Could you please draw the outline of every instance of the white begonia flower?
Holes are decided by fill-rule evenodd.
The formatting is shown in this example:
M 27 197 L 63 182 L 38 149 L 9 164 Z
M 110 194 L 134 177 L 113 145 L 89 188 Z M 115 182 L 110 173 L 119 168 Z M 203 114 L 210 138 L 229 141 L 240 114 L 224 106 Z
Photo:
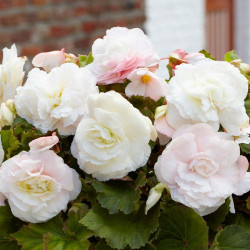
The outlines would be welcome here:
M 1 128 L 5 126 L 11 126 L 13 124 L 16 113 L 15 108 L 14 101 L 11 99 L 10 99 L 5 102 L 1 104 L 0 109 L 0 128 Z
M 17 94 L 15 98 L 15 104 L 18 115 L 19 115 L 44 133 L 58 129 L 58 132 L 62 135 L 73 135 L 80 120 L 87 112 L 87 99 L 89 95 L 98 93 L 99 91 L 95 79 L 89 70 L 84 68 L 80 68 L 76 65 L 71 63 L 67 63 L 53 69 L 48 73 L 37 68 L 30 71 L 25 86 L 17 88 Z
M 130 103 L 117 92 L 112 91 L 105 93 L 100 93 L 99 95 L 91 96 L 88 100 L 89 116 L 82 119 L 77 128 L 75 136 L 71 147 L 71 151 L 74 157 L 77 158 L 80 168 L 100 181 L 122 178 L 131 171 L 133 171 L 146 164 L 151 152 L 149 144 L 149 140 L 156 140 L 157 134 L 149 118 L 144 116 Z
M 0 138 L 0 165 L 1 165 L 4 159 L 4 152 L 1 139 L 1 135 Z
M 201 122 L 211 125 L 215 130 L 219 129 L 220 123 L 230 135 L 237 136 L 241 135 L 241 127 L 250 122 L 244 106 L 244 100 L 248 92 L 248 80 L 241 74 L 239 70 L 232 65 L 226 62 L 214 61 L 209 61 L 207 62 L 200 62 L 195 65 L 183 64 L 177 67 L 176 74 L 170 81 L 168 91 L 166 97 L 168 104 L 168 110 L 166 117 L 168 123 L 172 128 L 177 129 L 185 124 L 193 124 Z
M 246 126 L 242 126 L 241 129 L 241 134 L 238 136 L 234 137 L 235 141 L 239 143 L 240 145 L 240 143 L 249 144 L 250 142 L 250 136 L 249 138 L 250 130 L 250 126 L 248 123 Z
M 54 146 L 49 137 L 45 137 L 32 141 L 33 149 L 28 152 L 24 151 L 13 157 L 5 161 L 0 168 L 0 205 L 3 205 L 4 196 L 7 198 L 13 215 L 24 221 L 35 223 L 44 222 L 54 217 L 61 211 L 67 208 L 67 205 L 69 201 L 76 199 L 81 189 L 81 182 L 76 171 L 65 164 L 62 158 L 57 155 L 54 151 L 50 150 L 48 146 Z M 40 151 L 41 141 L 43 139 L 44 148 Z M 55 134 L 51 140 L 54 141 Z M 35 150 L 36 147 L 40 150 Z
M 0 135 L 0 165 L 1 165 L 4 159 L 4 151 L 2 146 L 1 137 Z M 0 192 L 0 206 L 5 206 L 5 201 L 6 197 Z
M 15 44 L 13 44 L 11 48 L 12 49 L 4 48 L 3 51 L 3 60 L 1 65 L 0 66 L 0 103 L 7 101 L 9 99 L 14 99 L 14 97 L 16 93 L 16 89 L 17 87 L 22 85 L 23 78 L 25 73 L 23 70 L 24 65 L 27 58 L 25 57 L 17 57 L 17 50 Z
M 146 215 L 147 213 L 160 199 L 165 188 L 167 188 L 164 184 L 160 183 L 157 184 L 157 185 L 150 190 L 148 198 L 146 202 L 145 213 Z

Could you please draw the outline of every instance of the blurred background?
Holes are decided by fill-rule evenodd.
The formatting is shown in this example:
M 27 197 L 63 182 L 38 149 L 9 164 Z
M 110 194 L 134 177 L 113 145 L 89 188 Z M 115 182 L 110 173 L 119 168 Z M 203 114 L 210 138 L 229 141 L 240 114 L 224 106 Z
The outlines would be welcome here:
M 246 62 L 250 63 L 250 0 L 0 0 L 0 49 L 10 47 L 12 43 L 16 43 L 19 53 L 31 58 L 38 53 L 44 51 L 58 50 L 65 48 L 67 52 L 86 54 L 91 50 L 91 45 L 96 38 L 101 37 L 105 34 L 105 30 L 114 26 L 138 27 L 143 29 L 150 37 L 161 57 L 167 57 L 172 50 L 180 48 L 184 49 L 188 52 L 196 52 L 204 48 L 218 59 L 223 59 L 224 53 L 229 50 L 236 49 L 240 57 Z

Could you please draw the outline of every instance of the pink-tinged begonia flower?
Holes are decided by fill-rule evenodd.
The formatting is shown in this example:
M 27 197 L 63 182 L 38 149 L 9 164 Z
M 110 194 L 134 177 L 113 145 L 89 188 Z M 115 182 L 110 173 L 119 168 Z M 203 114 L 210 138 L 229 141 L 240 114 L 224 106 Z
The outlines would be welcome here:
M 165 149 L 155 165 L 155 172 L 159 181 L 169 187 L 172 199 L 194 209 L 198 213 L 202 216 L 212 213 L 224 203 L 226 198 L 233 194 L 242 195 L 250 190 L 250 173 L 247 172 L 248 166 L 248 161 L 246 157 L 240 155 L 240 149 L 238 144 L 233 140 L 231 136 L 226 133 L 220 132 L 215 132 L 212 127 L 203 123 L 192 125 L 187 125 L 180 128 L 174 133 L 172 140 Z
M 47 136 L 44 143 L 45 149 L 41 143 L 42 138 L 36 140 L 30 143 L 33 149 L 28 152 L 24 151 L 13 157 L 5 161 L 0 168 L 0 189 L 1 195 L 0 203 L 3 203 L 2 194 L 7 198 L 13 215 L 24 221 L 35 223 L 43 222 L 48 220 L 55 216 L 61 211 L 67 208 L 67 205 L 69 201 L 76 199 L 81 189 L 81 183 L 78 175 L 76 171 L 65 164 L 62 158 L 58 156 L 55 152 L 48 149 L 55 143 L 50 143 Z M 35 150 L 36 145 L 38 145 L 37 150 Z
M 41 137 L 30 142 L 29 145 L 31 151 L 43 151 L 47 150 L 51 148 L 59 142 L 59 138 L 57 137 L 55 131 L 52 135 L 52 136 Z
M 127 77 L 131 82 L 128 85 L 125 90 L 126 96 L 130 97 L 134 95 L 139 95 L 143 96 L 148 97 L 156 101 L 160 99 L 161 97 L 166 95 L 166 91 L 167 85 L 166 81 L 163 78 L 159 77 L 153 73 L 147 68 L 139 68 L 130 73 Z
M 65 54 L 64 56 L 65 49 L 60 50 L 62 51 L 55 51 L 40 53 L 35 56 L 32 61 L 32 64 L 36 67 L 42 67 L 46 72 L 50 72 L 53 68 L 58 67 L 64 63 L 65 61 Z
M 183 63 L 195 65 L 197 63 L 201 61 L 207 61 L 211 60 L 207 58 L 201 53 L 186 53 L 186 51 L 182 49 L 178 49 L 170 53 L 169 60 L 169 64 L 173 71 L 172 70 L 174 76 L 175 72 L 174 71 L 175 70 L 177 66 Z
M 167 121 L 166 116 L 168 110 L 167 105 L 163 105 L 156 108 L 154 126 L 158 134 L 159 141 L 161 145 L 164 145 L 168 143 L 172 137 L 175 131 L 175 129 L 170 126 Z
M 99 84 L 109 84 L 122 82 L 132 71 L 139 67 L 148 67 L 157 65 L 161 61 L 155 50 L 148 37 L 144 34 L 142 30 L 138 28 L 130 29 L 123 27 L 115 27 L 111 29 L 106 31 L 106 35 L 101 40 L 100 38 L 95 41 L 92 47 L 92 52 L 94 60 L 91 64 L 87 65 L 96 76 Z

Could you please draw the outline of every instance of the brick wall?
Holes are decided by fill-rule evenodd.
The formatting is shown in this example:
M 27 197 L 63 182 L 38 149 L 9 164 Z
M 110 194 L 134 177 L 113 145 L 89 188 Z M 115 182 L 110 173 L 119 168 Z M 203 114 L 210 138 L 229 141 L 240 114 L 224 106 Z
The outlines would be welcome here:
M 104 35 L 106 29 L 114 26 L 143 27 L 145 19 L 144 8 L 144 0 L 0 0 L 0 50 L 6 46 L 10 47 L 12 43 L 16 44 L 21 55 L 25 55 L 31 57 L 42 51 L 48 51 L 65 48 L 67 52 L 72 52 L 76 54 L 81 53 L 86 53 L 91 50 L 91 45 L 96 38 Z

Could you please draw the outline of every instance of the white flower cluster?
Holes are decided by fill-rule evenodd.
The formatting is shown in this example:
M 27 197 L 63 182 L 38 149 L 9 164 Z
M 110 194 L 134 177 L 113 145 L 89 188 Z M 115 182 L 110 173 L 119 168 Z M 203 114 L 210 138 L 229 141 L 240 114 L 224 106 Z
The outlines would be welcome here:
M 250 131 L 249 119 L 244 106 L 244 101 L 248 93 L 248 80 L 235 66 L 227 62 L 214 61 L 206 58 L 203 54 L 197 53 L 186 54 L 185 50 L 177 50 L 169 57 L 169 64 L 174 75 L 168 84 L 155 74 L 157 70 L 160 59 L 149 39 L 140 29 L 130 29 L 117 27 L 107 31 L 104 39 L 97 39 L 92 46 L 94 60 L 85 68 L 74 54 L 66 54 L 64 50 L 38 54 L 33 60 L 34 68 L 28 74 L 26 83 L 22 85 L 24 75 L 23 68 L 26 59 L 17 57 L 16 45 L 3 51 L 3 62 L 0 68 L 0 127 L 11 126 L 17 114 L 42 132 L 44 136 L 30 142 L 30 150 L 22 152 L 3 162 L 4 152 L 0 145 L 0 205 L 4 205 L 7 199 L 13 214 L 22 220 L 35 223 L 46 221 L 67 208 L 68 202 L 76 199 L 81 190 L 81 183 L 78 173 L 67 165 L 52 149 L 59 141 L 55 131 L 62 136 L 74 136 L 70 149 L 72 154 L 76 159 L 81 170 L 100 181 L 119 179 L 147 164 L 151 153 L 150 141 L 156 141 L 158 135 L 161 144 L 168 144 L 154 166 L 156 176 L 161 183 L 151 190 L 146 206 L 146 212 L 159 200 L 164 189 L 170 190 L 172 199 L 192 208 L 201 215 L 212 213 L 232 194 L 240 195 L 250 190 L 250 177 L 247 158 L 240 155 L 239 142 L 250 142 L 248 135 Z M 145 116 L 129 102 L 130 98 L 137 95 L 143 96 L 156 104 L 159 99 L 163 97 L 166 104 L 157 108 L 154 127 L 149 118 Z M 114 83 L 127 84 L 122 94 L 114 91 L 99 93 L 98 84 L 105 85 Z M 218 132 L 221 125 L 225 132 Z

